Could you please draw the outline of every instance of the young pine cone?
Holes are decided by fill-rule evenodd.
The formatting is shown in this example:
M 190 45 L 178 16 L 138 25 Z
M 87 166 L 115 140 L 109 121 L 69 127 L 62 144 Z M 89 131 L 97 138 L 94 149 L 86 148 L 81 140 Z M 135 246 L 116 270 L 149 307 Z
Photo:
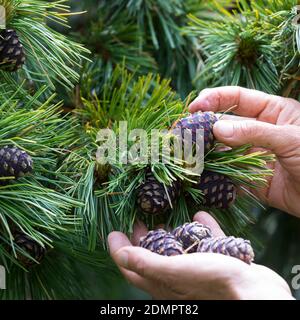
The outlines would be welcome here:
M 249 265 L 254 259 L 254 253 L 249 240 L 245 240 L 241 238 L 236 238 L 231 236 L 229 237 L 205 238 L 200 243 L 197 249 L 197 252 L 208 253 L 217 253 L 237 258 L 243 261 Z
M 178 241 L 182 243 L 183 245 L 184 250 L 188 250 L 189 248 L 188 253 L 192 253 L 197 251 L 197 243 L 199 244 L 202 239 L 212 237 L 211 229 L 208 227 L 203 225 L 198 222 L 193 222 L 191 223 L 186 223 L 183 225 L 178 227 L 172 231 L 172 233 Z
M 201 190 L 204 196 L 203 201 L 203 205 L 207 207 L 214 207 L 222 209 L 226 209 L 233 204 L 236 198 L 236 187 L 231 180 L 227 177 L 221 174 L 209 171 L 204 171 L 201 175 L 200 181 L 197 186 L 199 190 Z
M 182 244 L 176 240 L 176 238 L 171 234 L 162 229 L 157 229 L 159 230 L 154 230 L 149 232 L 145 237 L 141 238 L 140 243 L 140 247 L 142 247 L 151 251 L 158 254 L 166 256 L 172 256 L 179 255 L 184 253 Z
M 146 180 L 144 184 L 139 188 L 137 196 L 137 203 L 140 211 L 146 214 L 156 215 L 165 213 L 171 207 L 170 203 L 174 204 L 180 192 L 180 182 L 175 182 L 170 186 L 165 186 L 156 179 L 150 172 L 146 176 Z

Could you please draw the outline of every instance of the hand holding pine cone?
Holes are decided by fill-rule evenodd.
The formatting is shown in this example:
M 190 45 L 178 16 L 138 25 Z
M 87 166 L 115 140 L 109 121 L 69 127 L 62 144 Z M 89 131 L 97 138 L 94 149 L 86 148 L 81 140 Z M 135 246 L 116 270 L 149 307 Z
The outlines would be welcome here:
M 139 211 L 146 215 L 162 215 L 173 209 L 179 195 L 184 194 L 184 189 L 182 190 L 183 185 L 182 181 L 173 181 L 171 185 L 165 185 L 157 180 L 148 167 L 145 177 L 145 180 L 139 187 L 137 191 L 137 206 Z M 204 170 L 200 177 L 198 182 L 195 186 L 196 189 L 200 190 L 203 196 L 202 200 L 202 204 L 206 207 L 210 208 L 227 209 L 235 203 L 237 192 L 237 187 L 231 179 L 225 175 L 210 171 Z M 197 145 L 199 143 L 197 133 L 199 129 L 203 129 L 202 141 L 204 145 L 204 149 L 205 153 L 211 152 L 215 145 L 216 140 L 213 134 L 213 126 L 219 120 L 214 112 L 199 112 L 191 114 L 175 123 L 175 129 L 179 130 L 179 134 L 183 140 L 183 145 L 185 142 L 185 132 L 188 131 L 192 138 L 192 143 Z
M 245 263 L 250 264 L 254 259 L 254 253 L 249 240 L 245 240 L 241 238 L 236 238 L 232 236 L 226 237 L 213 237 L 210 228 L 197 222 L 190 223 L 187 223 L 174 229 L 171 234 L 162 229 L 150 231 L 147 235 L 140 240 L 140 246 L 153 252 L 162 255 L 169 256 L 192 253 L 196 252 L 199 253 L 212 253 L 221 254 L 233 257 L 245 262 Z

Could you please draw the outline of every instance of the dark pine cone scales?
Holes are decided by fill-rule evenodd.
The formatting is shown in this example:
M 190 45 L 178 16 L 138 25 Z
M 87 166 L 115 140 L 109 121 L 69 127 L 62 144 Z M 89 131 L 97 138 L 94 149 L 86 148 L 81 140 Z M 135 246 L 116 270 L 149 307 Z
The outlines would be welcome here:
M 197 247 L 201 240 L 212 237 L 211 229 L 208 227 L 203 225 L 198 222 L 194 222 L 190 223 L 186 223 L 183 225 L 178 227 L 172 231 L 172 233 L 178 241 L 182 243 L 183 245 L 184 250 L 185 250 L 189 249 L 187 253 L 192 253 L 197 251 Z
M 173 205 L 180 193 L 180 182 L 175 182 L 170 186 L 165 186 L 156 179 L 151 173 L 147 173 L 146 180 L 142 186 L 138 189 L 137 198 L 137 203 L 140 211 L 146 214 L 156 215 L 165 213 L 169 209 L 171 208 L 170 201 L 172 205 Z
M 213 147 L 215 143 L 215 139 L 213 133 L 213 126 L 218 120 L 216 116 L 213 112 L 198 112 L 191 114 L 187 117 L 182 119 L 177 122 L 175 129 L 181 129 L 183 139 L 184 137 L 184 129 L 189 129 L 191 133 L 193 142 L 196 143 L 197 135 L 196 136 L 197 130 L 202 129 L 204 130 L 204 151 L 206 152 L 210 151 Z
M 249 264 L 254 260 L 254 253 L 249 240 L 245 240 L 241 238 L 236 238 L 231 236 L 229 237 L 207 238 L 202 240 L 197 248 L 197 252 L 208 253 L 217 253 L 237 258 Z
M 4 71 L 13 72 L 17 71 L 18 69 L 22 67 L 25 62 L 25 55 L 23 46 L 20 42 L 17 34 L 15 30 L 9 29 L 4 30 L 0 31 L 0 69 Z
M 0 177 L 8 177 L 12 176 L 16 179 L 25 175 L 33 171 L 33 163 L 31 158 L 26 152 L 14 147 L 5 146 L 5 147 L 0 149 Z
M 176 240 L 176 238 L 171 234 L 162 229 L 157 229 L 159 230 L 154 230 L 149 232 L 145 237 L 141 238 L 140 243 L 140 247 L 142 247 L 151 251 L 158 254 L 166 256 L 172 256 L 179 255 L 184 253 L 182 244 Z
M 207 207 L 214 207 L 222 209 L 226 209 L 227 208 L 234 203 L 237 194 L 236 187 L 231 180 L 227 177 L 221 174 L 208 171 L 203 171 L 200 180 L 197 187 L 202 191 L 203 195 L 203 204 Z
M 22 232 L 19 231 L 14 234 L 14 240 L 16 245 L 17 245 L 27 253 L 34 259 L 39 263 L 42 261 L 45 255 L 46 251 L 46 249 L 44 248 L 30 237 Z M 17 259 L 21 262 L 22 265 L 28 268 L 33 266 L 36 265 L 36 262 L 28 257 L 21 254 L 23 253 L 19 252 L 16 254 L 18 255 Z

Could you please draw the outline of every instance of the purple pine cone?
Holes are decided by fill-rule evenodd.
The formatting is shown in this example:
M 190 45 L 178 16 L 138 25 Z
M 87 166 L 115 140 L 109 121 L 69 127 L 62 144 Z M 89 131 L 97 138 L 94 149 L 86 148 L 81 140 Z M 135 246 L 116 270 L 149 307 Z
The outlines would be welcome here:
M 176 124 L 175 129 L 181 129 L 181 134 L 184 139 L 184 130 L 189 129 L 192 135 L 192 140 L 195 144 L 197 137 L 196 133 L 198 129 L 204 129 L 204 148 L 205 152 L 210 151 L 213 147 L 215 143 L 215 139 L 213 133 L 213 125 L 217 122 L 218 118 L 216 116 L 213 112 L 196 112 L 180 120 Z
M 231 179 L 221 174 L 209 171 L 204 171 L 201 175 L 200 181 L 197 186 L 202 192 L 204 196 L 203 200 L 203 204 L 207 207 L 214 207 L 222 209 L 226 209 L 235 202 L 237 192 L 236 187 L 233 183 Z
M 254 253 L 253 249 L 249 240 L 245 240 L 241 238 L 236 238 L 232 236 L 228 237 L 207 238 L 202 240 L 197 248 L 197 252 L 208 253 L 216 253 L 225 255 L 237 258 L 243 261 L 249 265 L 254 259 Z
M 26 61 L 24 49 L 15 30 L 9 29 L 4 30 L 0 31 L 0 69 L 7 72 L 14 72 L 21 68 Z
M 209 227 L 199 223 L 200 222 L 193 222 L 191 223 L 186 223 L 183 225 L 178 227 L 172 231 L 172 233 L 178 241 L 182 243 L 183 245 L 184 250 L 185 250 L 189 249 L 187 253 L 192 253 L 197 251 L 197 243 L 199 244 L 202 239 L 212 237 L 211 229 Z
M 171 234 L 162 229 L 157 229 L 159 230 L 155 230 L 148 232 L 148 233 L 145 237 L 141 238 L 140 242 L 140 246 L 153 252 L 162 255 L 166 256 L 170 256 L 179 255 L 184 253 L 182 244 L 176 240 L 176 238 Z
M 25 175 L 33 171 L 33 163 L 31 158 L 26 152 L 21 150 L 16 147 L 6 146 L 0 149 L 0 177 L 8 177 L 12 176 L 16 179 Z

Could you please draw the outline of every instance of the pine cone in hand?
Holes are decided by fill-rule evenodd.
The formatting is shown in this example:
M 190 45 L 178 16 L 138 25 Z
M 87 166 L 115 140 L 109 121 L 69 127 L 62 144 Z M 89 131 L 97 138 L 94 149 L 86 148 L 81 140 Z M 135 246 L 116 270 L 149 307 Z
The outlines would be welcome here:
M 213 134 L 213 126 L 218 120 L 216 116 L 213 112 L 196 112 L 180 120 L 176 124 L 175 129 L 181 129 L 182 138 L 184 138 L 184 133 L 185 129 L 189 129 L 192 136 L 192 141 L 196 144 L 197 136 L 197 130 L 203 129 L 204 133 L 203 139 L 204 145 L 204 150 L 206 153 L 211 150 L 214 146 L 215 142 L 215 138 Z
M 178 227 L 172 231 L 172 233 L 178 241 L 182 243 L 183 245 L 184 250 L 188 250 L 189 248 L 188 253 L 196 252 L 197 250 L 197 243 L 199 244 L 202 239 L 212 237 L 211 229 L 209 227 L 199 223 L 200 222 L 193 222 L 191 223 L 186 223 L 183 225 Z
M 162 229 L 157 229 L 159 230 L 154 230 L 149 232 L 145 237 L 141 238 L 140 243 L 140 247 L 142 247 L 151 251 L 158 254 L 166 256 L 171 256 L 183 254 L 183 247 L 181 243 L 177 241 L 175 237 L 171 234 Z
M 202 240 L 197 248 L 197 252 L 208 253 L 217 253 L 237 258 L 243 261 L 249 265 L 254 259 L 254 252 L 252 248 L 249 240 L 245 240 L 241 238 L 236 238 L 231 236 L 227 237 L 207 238 Z
M 173 206 L 180 192 L 180 182 L 175 182 L 170 186 L 165 186 L 161 183 L 149 172 L 146 176 L 146 180 L 144 184 L 139 188 L 137 196 L 137 203 L 139 208 L 142 213 L 148 214 L 155 215 L 164 213 L 171 208 L 170 201 Z
M 222 209 L 226 209 L 235 202 L 237 192 L 236 188 L 232 181 L 227 177 L 221 174 L 205 170 L 201 175 L 200 181 L 197 186 L 198 189 L 202 191 L 203 195 L 204 195 L 203 204 L 208 207 L 214 207 Z

